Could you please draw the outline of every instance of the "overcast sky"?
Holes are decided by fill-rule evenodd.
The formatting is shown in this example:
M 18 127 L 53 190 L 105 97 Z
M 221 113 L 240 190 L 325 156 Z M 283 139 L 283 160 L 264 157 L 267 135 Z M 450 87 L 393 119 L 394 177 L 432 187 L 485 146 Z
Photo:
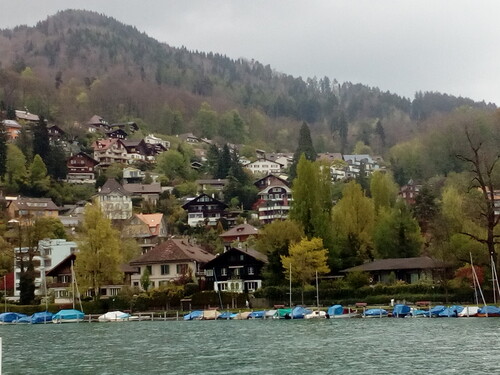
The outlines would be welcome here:
M 430 0 L 228 0 L 33 0 L 1 0 L 0 28 L 8 28 L 22 24 L 34 25 L 38 21 L 67 8 L 94 10 L 135 26 L 160 41 L 194 50 L 218 52 L 233 58 L 253 58 L 281 72 L 305 78 L 314 76 L 335 78 L 340 82 L 348 81 L 365 84 L 412 98 L 416 91 L 436 91 L 494 102 L 500 105 L 500 1 Z

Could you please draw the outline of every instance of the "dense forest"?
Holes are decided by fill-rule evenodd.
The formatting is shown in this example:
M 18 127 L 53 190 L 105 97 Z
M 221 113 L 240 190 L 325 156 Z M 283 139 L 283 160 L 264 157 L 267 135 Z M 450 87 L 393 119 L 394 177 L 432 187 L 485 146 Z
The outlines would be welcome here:
M 245 143 L 271 151 L 293 151 L 300 124 L 305 120 L 310 126 L 317 152 L 336 151 L 351 152 L 358 140 L 370 145 L 375 153 L 383 154 L 396 143 L 407 140 L 420 128 L 419 124 L 437 114 L 448 113 L 463 105 L 483 109 L 494 109 L 495 105 L 434 92 L 416 93 L 413 100 L 358 83 L 341 82 L 329 77 L 303 79 L 275 71 L 269 66 L 253 60 L 233 59 L 222 55 L 173 47 L 158 42 L 135 28 L 94 12 L 67 10 L 58 13 L 32 27 L 22 26 L 0 32 L 0 99 L 3 107 L 27 108 L 31 113 L 37 113 L 64 128 L 89 119 L 93 114 L 100 114 L 110 121 L 136 120 L 144 130 L 168 134 L 178 134 L 190 131 L 197 135 L 232 143 Z M 235 125 L 227 119 L 236 113 L 242 122 Z

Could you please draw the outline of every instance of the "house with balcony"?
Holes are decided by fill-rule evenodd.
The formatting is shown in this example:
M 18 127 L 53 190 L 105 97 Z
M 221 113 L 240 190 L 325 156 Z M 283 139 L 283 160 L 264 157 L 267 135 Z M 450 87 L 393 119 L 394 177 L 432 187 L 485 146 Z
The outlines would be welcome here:
M 119 163 L 126 164 L 129 159 L 126 147 L 124 145 L 122 140 L 113 138 L 108 139 L 102 139 L 94 141 L 92 145 L 94 152 L 93 158 L 99 163 L 101 168 L 106 168 L 115 163 Z
M 2 121 L 3 127 L 4 125 L 4 130 L 8 141 L 14 141 L 18 137 L 21 132 L 22 126 L 16 121 L 7 119 Z
M 143 202 L 147 202 L 153 204 L 157 203 L 162 192 L 162 188 L 160 183 L 143 184 L 141 183 L 129 183 L 123 185 L 124 189 L 130 193 L 133 200 L 135 199 Z
M 97 200 L 103 212 L 108 219 L 113 220 L 128 220 L 132 215 L 132 200 L 131 198 L 132 194 L 125 190 L 122 185 L 112 178 L 107 180 L 105 184 L 101 188 L 97 195 Z
M 292 198 L 292 192 L 287 181 L 275 175 L 270 174 L 265 177 L 255 182 L 254 185 L 259 189 L 257 202 L 254 204 L 254 208 L 258 213 L 259 220 L 263 223 L 267 224 L 275 220 L 285 220 L 288 216 L 290 209 Z
M 239 242 L 239 243 L 247 241 L 251 237 L 257 238 L 260 230 L 249 224 L 245 223 L 243 224 L 237 225 L 225 232 L 219 235 L 222 240 L 225 247 L 227 248 L 231 247 L 231 244 L 235 242 Z
M 164 140 L 158 137 L 154 136 L 154 134 L 148 134 L 145 138 L 144 136 L 144 141 L 146 144 L 155 145 L 160 145 L 162 146 L 164 150 L 168 150 L 170 147 L 170 142 L 166 140 Z
M 102 118 L 102 117 L 98 115 L 93 115 L 86 124 L 88 132 L 93 133 L 99 132 L 104 133 L 110 130 L 109 123 Z
M 261 272 L 264 265 L 268 263 L 267 256 L 251 248 L 237 248 L 233 247 L 204 264 L 205 274 L 208 287 L 212 287 L 216 291 L 221 291 L 237 293 L 251 293 L 262 287 L 262 279 Z
M 188 226 L 195 227 L 199 225 L 206 225 L 215 226 L 219 220 L 226 217 L 228 205 L 206 194 L 202 194 L 197 197 L 190 200 L 181 207 L 188 212 Z
M 127 238 L 134 238 L 140 246 L 142 254 L 144 254 L 163 241 L 167 238 L 167 224 L 165 216 L 159 212 L 154 214 L 134 214 L 125 225 L 122 231 L 123 236 Z
M 96 183 L 95 177 L 96 167 L 99 164 L 97 160 L 94 159 L 90 156 L 83 152 L 78 153 L 69 157 L 66 164 L 67 166 L 67 183 Z
M 155 288 L 180 279 L 191 279 L 195 282 L 200 282 L 204 277 L 204 265 L 213 259 L 214 255 L 204 250 L 186 238 L 176 239 L 172 238 L 156 246 L 149 251 L 138 258 L 130 262 L 130 266 L 137 267 L 139 272 L 131 276 L 131 285 L 137 287 L 141 287 L 140 283 L 141 277 L 147 271 L 149 272 L 150 288 Z
M 422 188 L 422 184 L 417 183 L 412 179 L 410 179 L 407 184 L 402 186 L 399 191 L 398 195 L 404 200 L 406 204 L 410 205 L 414 205 L 415 204 L 415 200 Z
M 144 141 L 145 140 L 123 140 L 122 142 L 126 150 L 127 154 L 128 164 L 132 164 L 138 161 L 152 161 L 153 159 L 150 150 Z

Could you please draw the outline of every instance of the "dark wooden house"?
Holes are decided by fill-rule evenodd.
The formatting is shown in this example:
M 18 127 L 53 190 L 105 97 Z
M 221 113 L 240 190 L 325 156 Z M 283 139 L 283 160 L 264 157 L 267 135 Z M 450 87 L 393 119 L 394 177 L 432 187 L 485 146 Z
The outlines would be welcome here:
M 68 158 L 67 163 L 67 181 L 71 183 L 95 183 L 95 168 L 99 163 L 94 159 L 90 156 L 83 152 L 78 153 Z
M 206 194 L 202 194 L 197 197 L 189 201 L 181 207 L 188 212 L 188 225 L 194 227 L 200 224 L 206 224 L 215 226 L 220 219 L 224 219 L 227 213 L 228 206 L 224 203 Z
M 253 292 L 262 286 L 262 279 L 261 272 L 263 267 L 268 261 L 267 256 L 251 248 L 235 248 L 233 247 L 213 259 L 204 266 L 207 285 L 212 286 L 216 290 L 239 293 L 249 293 Z

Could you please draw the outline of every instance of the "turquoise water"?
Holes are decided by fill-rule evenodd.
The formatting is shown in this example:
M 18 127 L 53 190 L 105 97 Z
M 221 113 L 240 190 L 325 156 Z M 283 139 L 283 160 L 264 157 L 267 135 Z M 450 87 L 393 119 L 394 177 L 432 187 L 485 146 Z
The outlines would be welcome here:
M 0 326 L 0 335 L 3 339 L 3 374 L 304 374 L 400 374 L 425 373 L 462 374 L 473 372 L 500 373 L 499 349 L 500 345 L 500 318 L 483 318 L 399 319 L 375 319 L 214 321 L 195 321 L 96 323 Z

